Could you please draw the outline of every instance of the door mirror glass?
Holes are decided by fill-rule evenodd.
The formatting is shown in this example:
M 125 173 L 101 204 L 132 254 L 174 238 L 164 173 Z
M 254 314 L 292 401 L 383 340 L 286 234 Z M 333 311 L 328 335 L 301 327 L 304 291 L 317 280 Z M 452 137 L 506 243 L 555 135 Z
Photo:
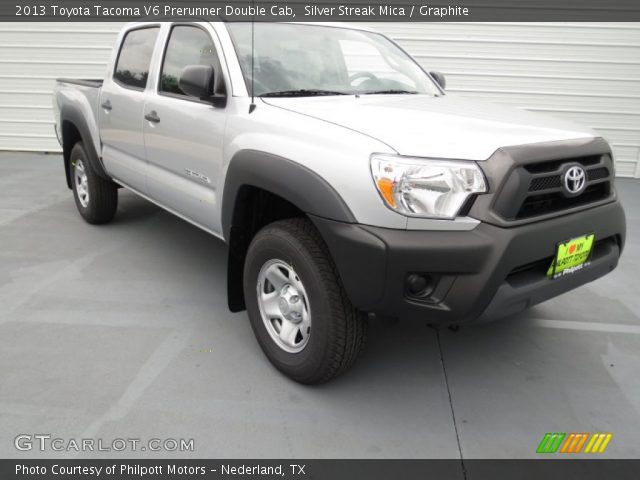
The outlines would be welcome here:
M 212 96 L 213 92 L 214 70 L 212 66 L 208 65 L 187 65 L 183 70 L 179 80 L 179 88 L 186 94 L 201 99 L 206 99 Z

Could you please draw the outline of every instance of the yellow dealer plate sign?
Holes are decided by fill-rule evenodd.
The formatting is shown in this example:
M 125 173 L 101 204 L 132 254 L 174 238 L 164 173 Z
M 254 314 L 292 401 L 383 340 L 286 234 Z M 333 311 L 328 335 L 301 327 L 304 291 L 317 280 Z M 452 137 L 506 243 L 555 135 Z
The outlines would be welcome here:
M 576 272 L 588 265 L 594 242 L 595 234 L 589 234 L 583 236 L 577 237 L 568 241 L 559 243 L 557 249 L 555 258 L 547 272 L 547 277 L 555 278 Z

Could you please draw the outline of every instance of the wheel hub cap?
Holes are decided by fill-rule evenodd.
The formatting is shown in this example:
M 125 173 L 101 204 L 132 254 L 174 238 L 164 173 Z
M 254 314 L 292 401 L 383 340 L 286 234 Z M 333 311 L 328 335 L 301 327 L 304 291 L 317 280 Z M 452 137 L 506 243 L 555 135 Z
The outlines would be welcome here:
M 303 304 L 300 300 L 300 297 L 296 289 L 290 285 L 285 285 L 285 286 L 280 293 L 279 306 L 282 315 L 290 321 L 298 324 L 302 319 L 303 311 Z
M 87 208 L 89 201 L 89 192 L 88 181 L 85 167 L 82 161 L 78 159 L 74 163 L 74 178 L 77 196 L 80 203 L 82 207 Z
M 272 340 L 282 349 L 290 353 L 297 353 L 303 350 L 308 342 L 311 329 L 311 317 L 309 305 L 305 288 L 293 267 L 280 260 L 270 260 L 264 264 L 258 275 L 257 294 L 259 310 L 265 326 Z

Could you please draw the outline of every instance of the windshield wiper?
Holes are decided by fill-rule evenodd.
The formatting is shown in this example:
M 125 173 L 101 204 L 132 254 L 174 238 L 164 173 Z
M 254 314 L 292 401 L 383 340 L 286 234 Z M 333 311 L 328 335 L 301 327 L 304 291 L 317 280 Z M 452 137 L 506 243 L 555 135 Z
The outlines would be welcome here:
M 348 95 L 344 92 L 318 89 L 298 89 L 296 90 L 289 90 L 270 92 L 260 95 L 262 97 L 295 97 L 333 95 Z
M 368 95 L 383 94 L 418 94 L 418 92 L 416 91 L 412 91 L 397 89 L 387 89 L 389 90 L 368 91 L 360 93 L 363 94 Z

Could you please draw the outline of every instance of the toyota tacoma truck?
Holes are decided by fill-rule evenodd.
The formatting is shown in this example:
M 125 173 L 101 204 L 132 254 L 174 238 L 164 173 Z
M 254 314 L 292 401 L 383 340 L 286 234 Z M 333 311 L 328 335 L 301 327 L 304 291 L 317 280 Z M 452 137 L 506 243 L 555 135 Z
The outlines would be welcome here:
M 368 319 L 375 315 L 449 326 L 508 316 L 603 276 L 616 267 L 625 239 L 625 217 L 614 187 L 614 164 L 609 144 L 595 132 L 563 120 L 446 94 L 443 74 L 427 71 L 391 39 L 363 28 L 334 24 L 177 22 L 133 23 L 122 29 L 103 80 L 58 79 L 54 93 L 55 129 L 63 150 L 65 177 L 81 216 L 90 224 L 106 224 L 116 215 L 119 188 L 124 187 L 228 243 L 227 279 L 228 305 L 231 312 L 246 311 L 260 346 L 273 365 L 295 381 L 310 384 L 328 381 L 351 366 L 363 348 Z

